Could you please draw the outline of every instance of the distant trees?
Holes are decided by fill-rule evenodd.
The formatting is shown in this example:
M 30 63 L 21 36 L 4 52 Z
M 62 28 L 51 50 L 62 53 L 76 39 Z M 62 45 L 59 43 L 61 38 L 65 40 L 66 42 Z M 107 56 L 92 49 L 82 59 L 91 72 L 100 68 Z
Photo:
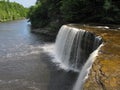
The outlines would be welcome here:
M 99 23 L 109 23 L 120 24 L 120 1 L 118 0 L 37 0 L 36 5 L 31 7 L 29 13 L 29 17 L 33 26 L 34 27 L 39 28 L 37 27 L 42 27 L 50 25 L 52 21 L 52 24 L 56 25 L 57 22 L 57 24 L 66 23 L 86 23 L 90 22 Z
M 0 22 L 3 21 L 11 20 L 20 19 L 18 18 L 26 17 L 28 9 L 25 8 L 21 5 L 17 3 L 13 2 L 9 2 L 9 0 L 0 0 Z

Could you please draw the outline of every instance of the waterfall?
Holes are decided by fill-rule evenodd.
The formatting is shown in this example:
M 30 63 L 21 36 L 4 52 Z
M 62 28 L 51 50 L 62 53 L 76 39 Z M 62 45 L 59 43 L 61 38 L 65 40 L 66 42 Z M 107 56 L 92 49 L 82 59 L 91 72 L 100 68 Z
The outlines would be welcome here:
M 59 31 L 59 32 L 56 39 L 55 48 L 55 55 L 57 56 L 55 56 L 57 60 L 61 63 L 62 63 L 63 66 L 68 68 L 70 70 L 75 70 L 80 71 L 82 67 L 85 63 L 89 56 L 94 50 L 98 48 L 98 46 L 102 43 L 102 39 L 98 36 L 97 36 L 94 34 L 84 30 L 75 28 L 70 26 L 64 25 L 63 25 Z
M 83 66 L 81 71 L 80 72 L 77 80 L 74 87 L 73 86 L 73 90 L 82 90 L 83 89 L 83 85 L 85 81 L 88 77 L 89 72 L 92 66 L 92 64 L 96 58 L 96 57 L 98 54 L 98 52 L 103 44 L 101 44 L 98 48 L 91 53 L 89 57 L 84 66 Z

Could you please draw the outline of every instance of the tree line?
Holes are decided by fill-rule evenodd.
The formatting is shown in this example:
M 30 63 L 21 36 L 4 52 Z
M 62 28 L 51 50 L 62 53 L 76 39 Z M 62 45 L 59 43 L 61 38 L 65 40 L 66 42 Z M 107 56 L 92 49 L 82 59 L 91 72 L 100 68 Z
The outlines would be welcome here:
M 5 21 L 19 19 L 25 17 L 26 17 L 28 10 L 29 9 L 25 8 L 21 5 L 15 2 L 9 2 L 9 0 L 0 0 L 0 22 Z
M 37 28 L 41 27 L 45 27 L 49 25 L 53 27 L 54 27 L 61 24 L 70 23 L 99 23 L 116 24 L 120 24 L 120 0 L 37 0 L 36 5 L 31 7 L 30 6 L 30 10 L 28 16 L 29 17 L 33 27 Z

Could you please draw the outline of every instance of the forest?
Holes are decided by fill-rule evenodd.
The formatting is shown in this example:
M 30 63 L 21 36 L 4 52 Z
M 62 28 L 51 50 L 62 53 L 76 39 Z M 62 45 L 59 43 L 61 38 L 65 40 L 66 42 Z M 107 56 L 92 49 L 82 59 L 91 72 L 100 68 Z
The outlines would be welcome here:
M 73 23 L 94 23 L 111 24 L 120 24 L 120 0 L 37 0 L 36 5 L 31 7 L 30 8 L 28 16 L 29 17 L 32 24 L 32 27 L 37 28 L 39 28 L 49 26 L 53 28 L 56 28 L 62 25 L 62 24 Z
M 15 2 L 9 2 L 9 0 L 0 0 L 0 22 L 12 20 L 20 19 L 26 17 L 28 10 L 29 9 L 25 8 L 21 5 Z

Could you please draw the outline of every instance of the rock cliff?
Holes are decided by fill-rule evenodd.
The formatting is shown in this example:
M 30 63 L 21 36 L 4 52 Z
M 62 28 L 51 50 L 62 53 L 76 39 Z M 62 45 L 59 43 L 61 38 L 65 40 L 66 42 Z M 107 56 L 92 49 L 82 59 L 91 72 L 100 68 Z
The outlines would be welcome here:
M 98 27 L 88 26 L 72 25 L 75 27 L 90 31 L 91 32 L 102 37 L 103 39 L 104 46 L 103 46 L 99 52 L 99 54 L 97 58 L 93 64 L 93 65 L 89 74 L 89 76 L 84 85 L 84 90 L 120 90 L 120 33 L 119 29 L 110 29 L 107 27 Z

